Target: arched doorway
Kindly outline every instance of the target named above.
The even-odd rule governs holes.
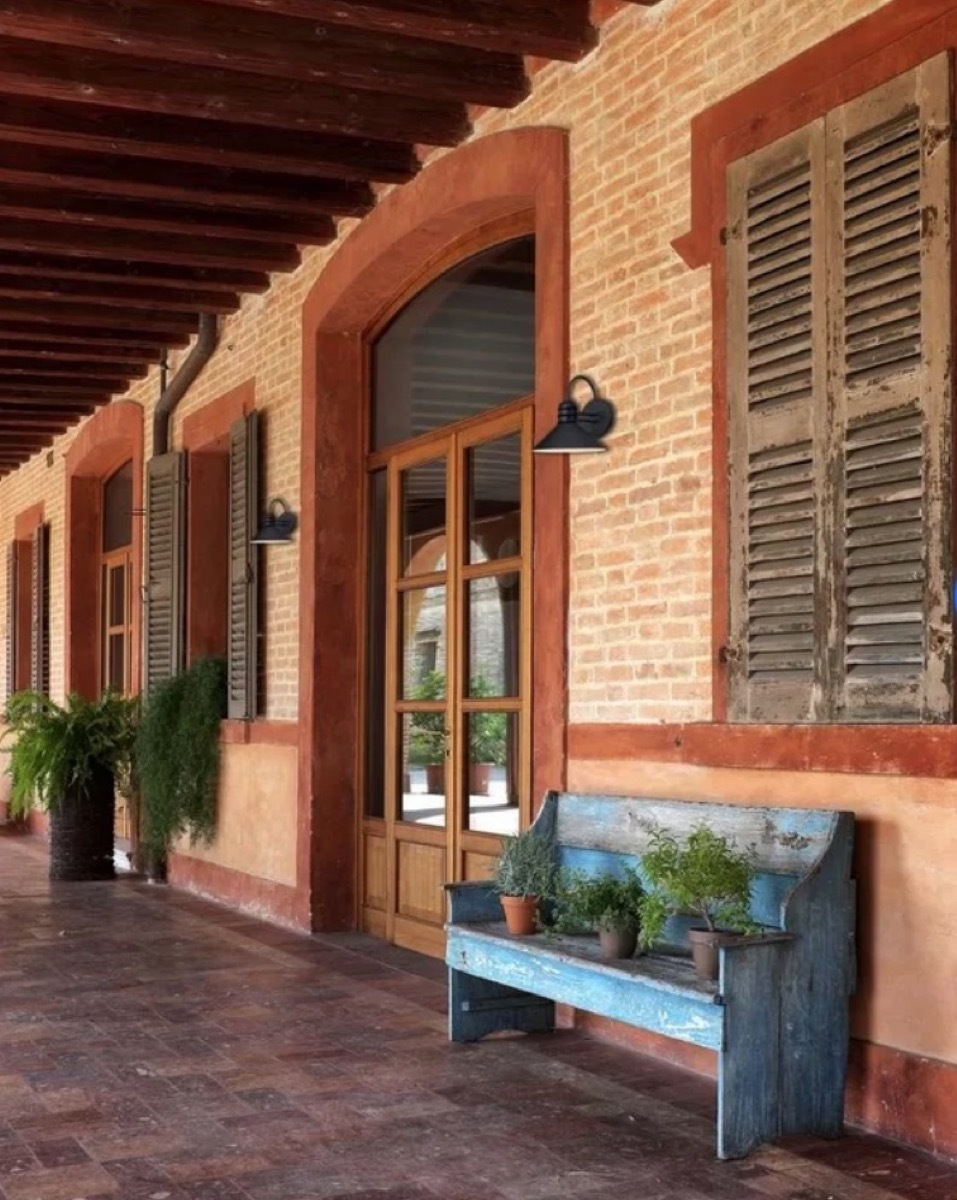
[[[369,649],[365,640],[368,474],[371,439],[369,409],[374,341],[410,302],[450,268],[484,251],[524,237],[534,237],[535,334],[534,392],[525,408],[532,436],[541,436],[551,427],[568,372],[568,140],[563,130],[538,128],[491,135],[444,156],[409,184],[391,193],[357,226],[323,270],[304,306],[300,576],[300,773],[297,896],[301,920],[317,929],[355,928],[361,919],[363,887],[358,868],[368,861],[360,846],[364,805],[365,689]],[[564,782],[566,691],[565,623],[567,603],[567,463],[551,459],[536,461],[527,484],[534,498],[532,550],[535,568],[527,592],[535,617],[530,673],[530,742],[519,750],[529,777],[529,801]]]
[[[441,951],[445,881],[487,877],[503,834],[515,832],[531,818],[530,758],[520,751],[531,742],[531,455],[535,374],[535,240],[529,235],[497,244],[449,268],[408,302],[371,343],[372,372],[366,551],[368,588],[363,640],[367,665],[364,694],[361,854],[361,927],[412,948]]]

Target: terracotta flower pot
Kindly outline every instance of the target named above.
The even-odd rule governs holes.
[[[719,977],[719,960],[718,947],[723,943],[733,940],[735,935],[719,931],[692,929],[687,932],[692,952],[692,957],[697,973],[701,978],[712,981],[717,981]]]
[[[487,796],[489,793],[492,765],[487,763],[470,763],[469,768],[469,791],[472,796]]]
[[[430,764],[425,766],[427,793],[431,795],[444,795],[445,791],[445,766],[443,762],[438,764]]]
[[[527,936],[537,933],[537,919],[540,903],[539,896],[512,896],[502,895],[500,898],[505,917],[506,925],[509,933],[515,936]]]
[[[638,926],[632,926],[612,928],[599,928],[599,941],[603,958],[610,959],[624,959],[631,958],[634,954],[637,946]]]

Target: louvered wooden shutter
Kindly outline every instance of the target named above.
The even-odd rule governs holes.
[[[797,722],[812,719],[819,705],[822,581],[819,546],[823,533],[817,514],[816,496],[821,485],[822,465],[816,452],[825,412],[823,223],[824,129],[817,123],[731,166],[728,179],[728,352],[731,569],[730,590],[730,718],[737,721]]]
[[[7,552],[6,624],[6,647],[5,684],[6,696],[10,697],[16,690],[17,673],[16,666],[18,614],[17,610],[18,588],[18,555],[17,544],[14,540],[8,545]]]
[[[228,670],[228,717],[234,719],[251,719],[256,714],[258,617],[257,608],[258,584],[257,580],[258,548],[249,544],[255,534],[259,515],[258,461],[259,429],[258,413],[254,411],[232,425],[230,432],[229,497],[229,529],[230,551],[229,587]]]
[[[34,532],[32,542],[31,619],[31,687],[36,691],[48,695],[50,672],[49,624],[49,524],[39,524]]]
[[[833,268],[830,315],[837,450],[833,503],[838,543],[835,559],[834,704],[836,718],[849,721],[950,720],[952,712],[951,523],[951,426],[952,380],[950,70],[947,54],[828,115],[827,128],[829,175],[828,256]]]
[[[159,683],[178,673],[182,664],[183,627],[184,497],[184,456],[180,451],[153,457],[147,465],[147,494],[146,557],[147,579],[144,627],[145,653],[145,688],[148,692]]]

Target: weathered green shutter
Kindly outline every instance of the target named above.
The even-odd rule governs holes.
[[[730,542],[729,716],[732,721],[799,722],[816,718],[820,697],[821,593],[820,544],[822,533],[816,503],[823,469],[817,450],[825,408],[823,201],[824,153],[823,123],[818,122],[731,166],[728,178],[728,335]]]
[[[12,541],[7,548],[6,628],[6,656],[5,673],[6,697],[11,696],[16,690],[17,671],[16,666],[18,613],[17,609],[18,587],[18,551],[16,541]]]
[[[147,482],[146,560],[147,576],[144,622],[144,685],[147,692],[179,671],[182,665],[183,641],[184,497],[184,456],[180,451],[153,457],[148,463]]]
[[[835,718],[848,721],[947,721],[952,716],[951,517],[951,429],[952,377],[950,68],[947,54],[829,114],[827,122],[829,202],[830,344],[833,349],[832,389],[836,399],[834,488],[826,501],[833,507],[838,538],[834,562],[833,661]]]
[[[49,524],[39,524],[34,532],[32,542],[31,617],[32,636],[31,641],[31,687],[38,692],[48,695],[50,675],[49,618]]]
[[[228,716],[233,719],[250,719],[256,715],[258,614],[257,609],[258,585],[257,581],[258,547],[249,544],[255,533],[259,516],[258,464],[259,424],[258,413],[254,411],[233,424],[230,431],[229,496],[229,532],[230,548],[228,652]]]

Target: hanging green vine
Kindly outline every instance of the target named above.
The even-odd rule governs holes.
[[[221,659],[202,659],[180,674],[158,685],[145,702],[137,742],[137,767],[142,803],[142,841],[155,854],[164,855],[174,838],[186,833],[192,842],[209,841],[215,832],[217,791],[220,765],[220,723],[226,708],[226,667]]]

